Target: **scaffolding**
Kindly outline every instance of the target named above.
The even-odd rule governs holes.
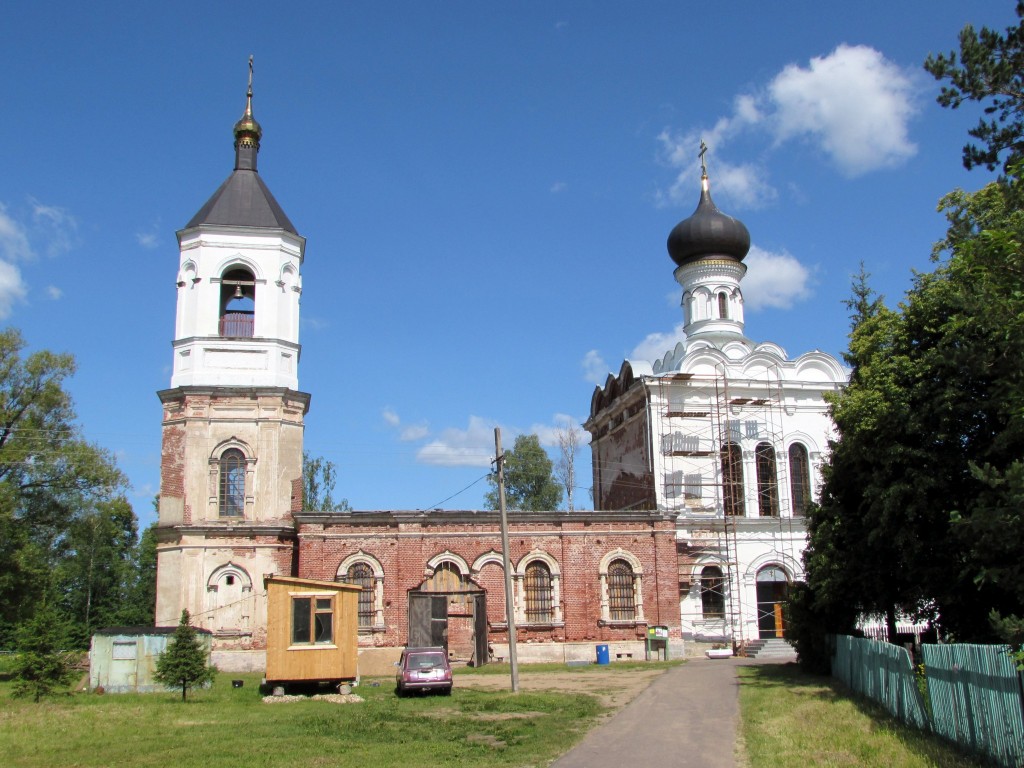
[[[786,443],[783,381],[777,366],[765,368],[763,378],[730,378],[723,364],[716,375],[668,374],[652,379],[658,410],[663,506],[677,510],[691,534],[680,552],[680,582],[690,589],[692,578],[701,579],[697,565],[712,566],[711,575],[698,589],[703,609],[710,608],[712,620],[720,609],[725,638],[739,653],[751,638],[747,628],[752,617],[760,635],[773,625],[777,634],[783,634],[780,605],[790,581],[797,545],[794,540],[794,507]],[[784,584],[778,581],[779,573],[765,570],[765,587],[755,580],[755,612],[749,615],[744,604],[749,598],[744,588],[746,566],[740,553],[747,536],[758,536],[782,559]],[[721,570],[721,580],[715,580],[714,566]]]

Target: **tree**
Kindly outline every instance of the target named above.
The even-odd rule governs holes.
[[[946,80],[937,99],[939,105],[955,109],[968,100],[985,104],[984,112],[990,119],[981,118],[969,134],[981,142],[981,146],[969,143],[963,148],[963,164],[968,169],[982,165],[993,171],[1003,156],[1005,169],[1021,158],[1024,147],[1024,26],[1020,22],[1015,26],[1008,27],[1003,35],[984,27],[979,33],[969,24],[959,34],[960,49],[959,62],[956,52],[929,56],[923,67],[938,80]],[[1015,7],[1018,19],[1024,18],[1024,2],[1018,2]]]
[[[112,498],[125,483],[110,454],[81,438],[70,396],[62,386],[75,370],[72,356],[43,351],[24,356],[25,343],[17,329],[0,331],[0,537],[0,644],[11,646],[16,628],[31,617],[38,606],[43,604],[54,585],[54,572],[69,551],[68,532],[74,521],[97,502]]]
[[[109,501],[100,501],[71,521],[66,535],[67,551],[58,568],[57,587],[62,594],[62,602],[67,616],[73,623],[76,646],[85,647],[96,628],[132,622],[128,610],[129,591],[136,577],[137,535],[137,520],[131,506],[123,496]]]
[[[60,616],[49,606],[44,606],[37,610],[32,619],[20,627],[18,633],[19,654],[14,669],[15,682],[12,695],[23,697],[32,696],[35,702],[59,688],[67,686],[71,681],[73,674],[68,653],[64,650],[66,635],[66,628]]]
[[[336,502],[332,498],[336,481],[336,468],[334,463],[322,457],[312,457],[308,452],[303,451],[303,505],[305,509],[316,511],[347,511],[351,509],[348,500],[343,498]]]
[[[582,435],[582,433],[574,424],[570,423],[557,431],[557,437],[561,454],[557,462],[555,469],[556,474],[562,486],[565,490],[568,511],[574,511],[575,469],[575,459]]]
[[[518,435],[512,450],[504,452],[504,466],[506,501],[509,509],[525,511],[543,511],[557,509],[562,499],[562,489],[553,476],[553,464],[541,445],[537,435]],[[488,479],[492,487],[485,497],[485,502],[491,509],[497,509],[499,504],[497,478],[492,476]]]
[[[191,688],[200,687],[213,681],[217,672],[216,668],[207,664],[207,653],[198,639],[196,630],[190,626],[190,617],[187,610],[183,610],[176,630],[166,649],[157,659],[155,679],[169,688],[181,687],[183,703],[186,699],[187,691]]]
[[[155,620],[157,560],[156,535],[158,522],[154,521],[143,531],[136,549],[134,561],[135,565],[127,591],[127,598],[123,614],[123,622],[128,625],[152,625]]]

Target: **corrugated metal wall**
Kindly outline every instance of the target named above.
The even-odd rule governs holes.
[[[838,677],[853,690],[880,703],[894,716],[927,731],[929,727],[928,716],[915,678],[912,659],[904,647],[846,636],[836,637],[836,650],[833,662],[833,676]]]
[[[916,682],[909,653],[902,647],[865,639],[842,636],[836,638],[836,650],[833,659],[833,676],[841,680],[853,690],[880,703],[896,717],[923,730],[930,730],[972,751],[988,756],[1004,766],[1024,766],[1024,703],[1019,675],[1006,647],[961,644],[923,645],[922,650],[931,714],[927,712]]]
[[[1017,671],[1006,647],[962,644],[922,646],[935,732],[970,749],[993,757],[1003,765],[1016,766],[1024,764],[1024,721],[1022,717],[1021,687]]]

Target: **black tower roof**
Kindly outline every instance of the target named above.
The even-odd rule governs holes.
[[[245,112],[234,128],[236,158],[234,171],[187,224],[186,230],[206,224],[247,227],[281,229],[297,235],[296,229],[257,172],[257,157],[263,130],[252,114],[252,57],[249,59],[249,82]]]

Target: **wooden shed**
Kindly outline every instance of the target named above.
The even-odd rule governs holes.
[[[359,586],[347,584],[280,576],[268,576],[263,579],[268,601],[268,615],[266,665],[266,680],[269,685],[292,683],[339,683],[354,680],[357,676],[358,606]]]

